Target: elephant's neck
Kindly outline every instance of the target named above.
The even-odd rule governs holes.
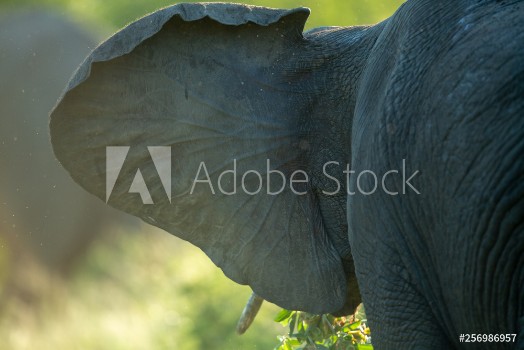
[[[318,98],[312,107],[313,121],[313,129],[317,130],[312,147],[317,151],[324,150],[340,150],[336,160],[350,162],[350,151],[353,116],[359,90],[361,74],[366,66],[369,55],[388,20],[373,26],[361,26],[320,30],[315,33],[311,34],[311,40],[321,40],[325,43],[323,47],[322,58],[318,63],[315,82],[318,89]]]
[[[314,68],[315,80],[317,97],[311,105],[308,112],[304,117],[304,124],[308,125],[307,139],[310,145],[309,149],[308,166],[311,171],[313,187],[324,190],[330,193],[337,190],[336,182],[325,175],[327,173],[337,179],[340,186],[336,195],[326,195],[318,189],[317,194],[325,228],[341,257],[350,257],[350,249],[347,237],[347,225],[346,220],[340,220],[346,217],[347,185],[347,173],[343,173],[351,164],[351,137],[353,118],[358,92],[358,88],[361,74],[365,67],[370,53],[384,26],[383,22],[374,27],[328,28],[314,32],[305,37],[312,41],[317,40],[324,42],[322,54]],[[332,163],[325,167],[327,161]],[[341,47],[348,48],[341,51]]]

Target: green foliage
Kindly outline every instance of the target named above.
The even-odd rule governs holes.
[[[289,328],[288,334],[279,337],[280,343],[274,350],[354,350],[372,350],[370,331],[366,324],[366,317],[362,304],[358,309],[355,315],[343,317],[335,317],[329,314],[317,315],[297,311],[281,310],[274,320]]]

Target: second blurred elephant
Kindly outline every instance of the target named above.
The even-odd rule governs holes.
[[[42,11],[20,11],[0,16],[0,215],[0,235],[7,244],[11,262],[16,264],[20,256],[20,249],[29,246],[37,259],[54,269],[63,270],[69,266],[71,262],[101,230],[109,215],[103,206],[77,187],[55,160],[48,137],[48,114],[56,102],[68,78],[95,44],[94,37],[62,17]]]

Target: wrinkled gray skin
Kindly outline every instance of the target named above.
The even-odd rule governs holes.
[[[377,349],[421,348],[426,349],[461,348],[460,333],[519,333],[521,347],[524,318],[524,64],[524,7],[521,1],[435,1],[416,0],[405,3],[391,18],[373,27],[325,28],[302,33],[308,9],[276,10],[223,4],[181,5],[168,8],[135,22],[96,49],[69,83],[68,90],[51,116],[51,136],[56,155],[75,180],[88,191],[106,200],[106,146],[131,146],[108,203],[199,246],[234,281],[250,285],[257,294],[284,307],[315,312],[349,312],[363,296]],[[324,162],[350,163],[357,174],[366,169],[379,174],[402,167],[405,158],[408,172],[421,171],[411,182],[422,194],[411,191],[394,196],[378,190],[374,195],[347,195],[343,164],[336,172],[343,190],[333,197],[321,192],[336,190],[335,183],[321,174]],[[246,170],[266,171],[266,159],[289,178],[296,169],[308,171],[310,183],[294,185],[308,194],[297,196],[288,188],[279,195],[221,194],[216,187],[219,173],[232,168],[236,158],[238,181]],[[167,146],[172,149],[172,204],[168,200],[146,146]],[[127,192],[139,168],[155,204],[144,205],[138,194]],[[205,162],[217,194],[213,195],[208,185],[200,183],[189,193],[200,163]],[[402,191],[402,176],[392,176],[384,183],[389,191]],[[514,347],[514,343],[481,343],[475,348]],[[259,181],[248,175],[245,186],[252,192]],[[228,175],[224,190],[241,189]],[[362,179],[361,188],[372,189],[369,176]],[[356,191],[356,177],[351,175],[348,189]]]
[[[40,11],[5,12],[0,18],[0,203],[0,231],[12,264],[20,264],[22,255],[19,249],[31,251],[38,260],[54,270],[66,271],[73,260],[92,241],[109,217],[103,205],[81,190],[64,172],[61,166],[56,162],[49,139],[48,114],[60,96],[71,74],[94,46],[94,38],[76,25],[56,15]]]

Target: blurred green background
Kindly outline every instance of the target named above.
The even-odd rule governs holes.
[[[159,0],[136,0],[132,1],[122,0],[0,0],[0,6],[6,7],[36,6],[40,7],[45,6],[67,16],[72,16],[77,20],[106,28],[118,28],[143,15],[174,3],[173,1]],[[279,8],[308,7],[313,11],[306,28],[329,25],[344,26],[362,24],[373,24],[390,16],[404,1],[398,0],[385,1],[375,0],[324,0],[320,1],[306,0],[256,0],[252,1],[232,1],[262,6]]]
[[[48,242],[34,232],[25,232],[5,218],[0,223],[0,349],[271,349],[278,343],[277,336],[287,331],[272,320],[280,308],[266,303],[248,333],[238,337],[234,331],[236,322],[250,294],[250,289],[231,282],[196,248],[160,230],[122,218],[114,219],[115,214],[107,209],[114,220],[102,223],[77,245],[86,249],[74,249],[74,256],[48,264],[40,252],[30,247],[27,241],[33,239],[42,247]],[[93,39],[92,46],[125,24],[145,14],[173,3],[160,0],[38,0],[30,1],[0,0],[0,26],[15,14],[28,11],[32,13],[48,12],[66,19]],[[375,23],[391,15],[403,1],[357,0],[335,1],[258,0],[244,2],[262,6],[286,8],[305,6],[313,10],[306,28],[329,25],[340,26]],[[45,97],[50,102],[36,111],[24,112],[23,99],[11,98],[0,107],[0,128],[7,130],[16,122],[22,120],[21,128],[29,128],[29,113],[42,122],[35,134],[46,138],[47,113],[60,94],[58,90]],[[24,55],[36,56],[36,50],[23,53],[17,45],[18,37],[4,33],[11,46],[0,43],[0,67],[8,74],[12,69],[9,62],[28,59]],[[1,92],[8,97],[14,88],[18,94],[25,94],[32,86],[17,87],[22,75],[12,74],[7,77],[0,75]],[[18,130],[0,135],[0,155],[9,154],[19,141]],[[8,219],[19,214],[11,205],[13,193],[0,193],[2,200],[0,209]],[[53,162],[49,146],[29,145],[32,162],[38,155],[35,148],[42,148],[50,154],[42,155],[42,163]],[[45,84],[33,90],[32,102],[44,100]],[[27,182],[24,189],[37,192],[41,182]],[[79,211],[87,221],[99,220],[89,210]],[[6,175],[0,177],[4,187],[16,187]],[[9,102],[18,106],[17,112],[10,112],[5,105]],[[54,219],[42,213],[44,220],[56,220],[59,228],[63,218]],[[45,205],[47,210],[62,198],[55,198]],[[63,66],[65,76],[69,76],[74,68]],[[4,170],[11,164],[0,164],[0,176]],[[26,209],[36,203],[27,198]],[[37,41],[43,48],[51,43]],[[32,74],[40,73],[38,63]],[[37,220],[35,214],[24,220]],[[77,205],[73,199],[69,205]]]

